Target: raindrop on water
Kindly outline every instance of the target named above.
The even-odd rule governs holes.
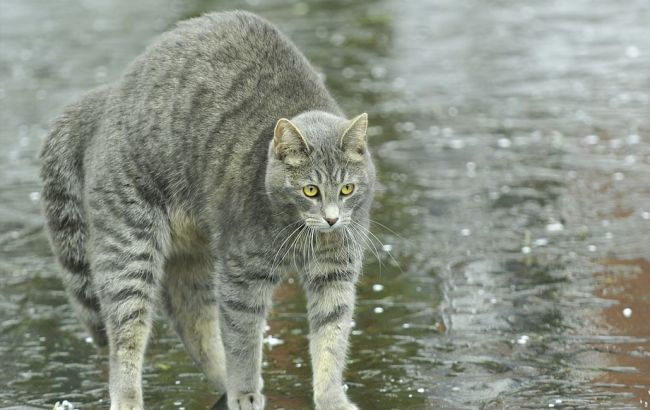
[[[634,145],[639,143],[640,141],[640,136],[637,134],[631,134],[627,136],[626,141],[629,145]]]
[[[640,54],[640,51],[638,47],[634,45],[631,45],[626,47],[625,53],[628,58],[638,58]]]
[[[504,138],[500,138],[499,140],[498,138],[497,145],[501,148],[508,148],[510,147],[512,143],[510,139]]]
[[[453,149],[462,149],[465,145],[464,141],[460,139],[453,139],[449,142],[449,146]]]

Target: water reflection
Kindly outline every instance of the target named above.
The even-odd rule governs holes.
[[[274,21],[303,48],[348,112],[370,112],[369,136],[379,168],[380,186],[374,212],[378,260],[370,254],[360,288],[347,381],[350,397],[367,409],[475,408],[632,408],[646,405],[649,387],[648,268],[650,217],[650,116],[650,72],[650,9],[644,0],[600,2],[598,8],[586,1],[539,3],[374,0],[370,1],[246,1],[246,7]],[[84,90],[118,77],[125,66],[157,34],[180,20],[211,10],[242,7],[241,2],[204,0],[191,2],[72,1],[65,6],[41,0],[5,0],[0,13],[0,142],[5,148],[0,166],[0,359],[2,365],[0,407],[28,404],[48,408],[64,398],[89,409],[106,407],[107,353],[95,351],[67,305],[43,231],[39,207],[36,152],[49,121]],[[264,371],[270,408],[311,408],[311,394],[304,298],[296,279],[278,291],[268,330]],[[217,399],[166,324],[160,323],[149,348],[145,373],[145,401],[155,408],[209,408]]]

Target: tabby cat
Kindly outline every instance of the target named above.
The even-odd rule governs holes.
[[[64,269],[63,282],[73,305],[98,345],[110,346],[110,409],[143,409],[141,370],[156,304],[163,306],[190,355],[218,391],[226,393],[229,410],[264,409],[261,372],[263,331],[273,292],[288,271],[298,271],[307,294],[314,397],[316,409],[357,409],[344,393],[342,379],[355,300],[355,284],[359,276],[376,174],[366,144],[367,114],[346,118],[306,58],[274,25],[252,14],[241,11],[209,14],[180,23],[140,55],[115,83],[94,90],[66,109],[47,137],[42,153],[43,203],[52,247]]]

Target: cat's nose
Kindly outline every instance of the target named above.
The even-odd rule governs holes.
[[[329,225],[332,226],[338,221],[338,218],[324,218]]]

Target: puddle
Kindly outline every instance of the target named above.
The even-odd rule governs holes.
[[[363,409],[504,408],[644,408],[650,399],[649,261],[650,253],[650,71],[650,9],[644,0],[600,2],[597,8],[587,1],[538,3],[375,0],[361,3],[322,1],[290,2],[249,0],[243,5],[277,23],[310,57],[346,111],[370,113],[369,137],[379,172],[380,186],[373,214],[373,232],[384,242],[368,260],[361,283],[346,382],[349,394]],[[48,123],[83,91],[118,77],[125,65],[157,35],[178,21],[211,10],[245,7],[238,1],[181,2],[72,0],[63,5],[43,0],[6,0],[0,10],[0,272],[0,386],[0,407],[27,406],[50,409],[58,401],[67,400],[83,408],[106,408],[107,358],[90,344],[66,302],[44,232],[40,213],[37,153]],[[265,346],[265,388],[270,408],[299,409],[312,408],[304,296],[295,280],[278,291]],[[217,399],[168,326],[160,322],[148,350],[144,377],[146,402],[155,409],[210,408]]]

